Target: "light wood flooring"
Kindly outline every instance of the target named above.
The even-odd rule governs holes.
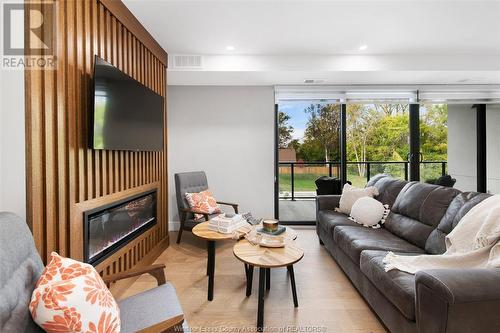
[[[299,307],[294,309],[289,278],[285,268],[271,269],[271,289],[266,296],[264,324],[269,332],[304,332],[308,333],[325,332],[371,332],[375,333],[386,332],[374,313],[370,309],[325,249],[319,245],[314,229],[306,227],[295,227],[299,234],[297,241],[305,252],[304,258],[294,266],[296,279]],[[254,333],[256,322],[257,311],[258,269],[254,273],[254,281],[252,294],[248,299],[245,295],[246,280],[243,264],[235,258],[232,252],[234,241],[230,240],[217,242],[214,299],[211,303],[207,300],[206,251],[205,242],[197,238],[189,232],[184,232],[180,246],[175,243],[177,232],[171,232],[171,246],[157,259],[156,263],[165,263],[167,280],[175,286],[187,320],[193,332],[240,332],[242,328]],[[124,291],[116,293],[117,299],[131,295],[155,286],[155,280],[148,276],[142,276]]]

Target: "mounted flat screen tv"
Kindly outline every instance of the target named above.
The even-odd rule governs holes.
[[[91,145],[94,149],[144,151],[157,151],[163,149],[164,98],[97,56],[96,55],[94,71],[94,107],[92,121],[93,132]]]

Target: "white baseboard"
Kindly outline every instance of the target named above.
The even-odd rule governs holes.
[[[167,230],[172,231],[178,231],[180,227],[180,222],[176,221],[169,221],[168,225],[169,229]]]

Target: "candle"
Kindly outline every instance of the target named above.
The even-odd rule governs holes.
[[[263,222],[263,229],[269,232],[273,232],[277,231],[278,227],[278,223],[279,221],[275,219],[264,219]]]

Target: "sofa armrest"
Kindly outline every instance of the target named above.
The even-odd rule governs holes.
[[[316,209],[317,211],[324,210],[333,210],[337,207],[339,206],[340,199],[341,195],[320,195],[316,197]]]
[[[461,332],[500,332],[500,286],[500,269],[434,269],[417,272],[415,280],[416,288],[416,315],[418,331],[428,333]]]

